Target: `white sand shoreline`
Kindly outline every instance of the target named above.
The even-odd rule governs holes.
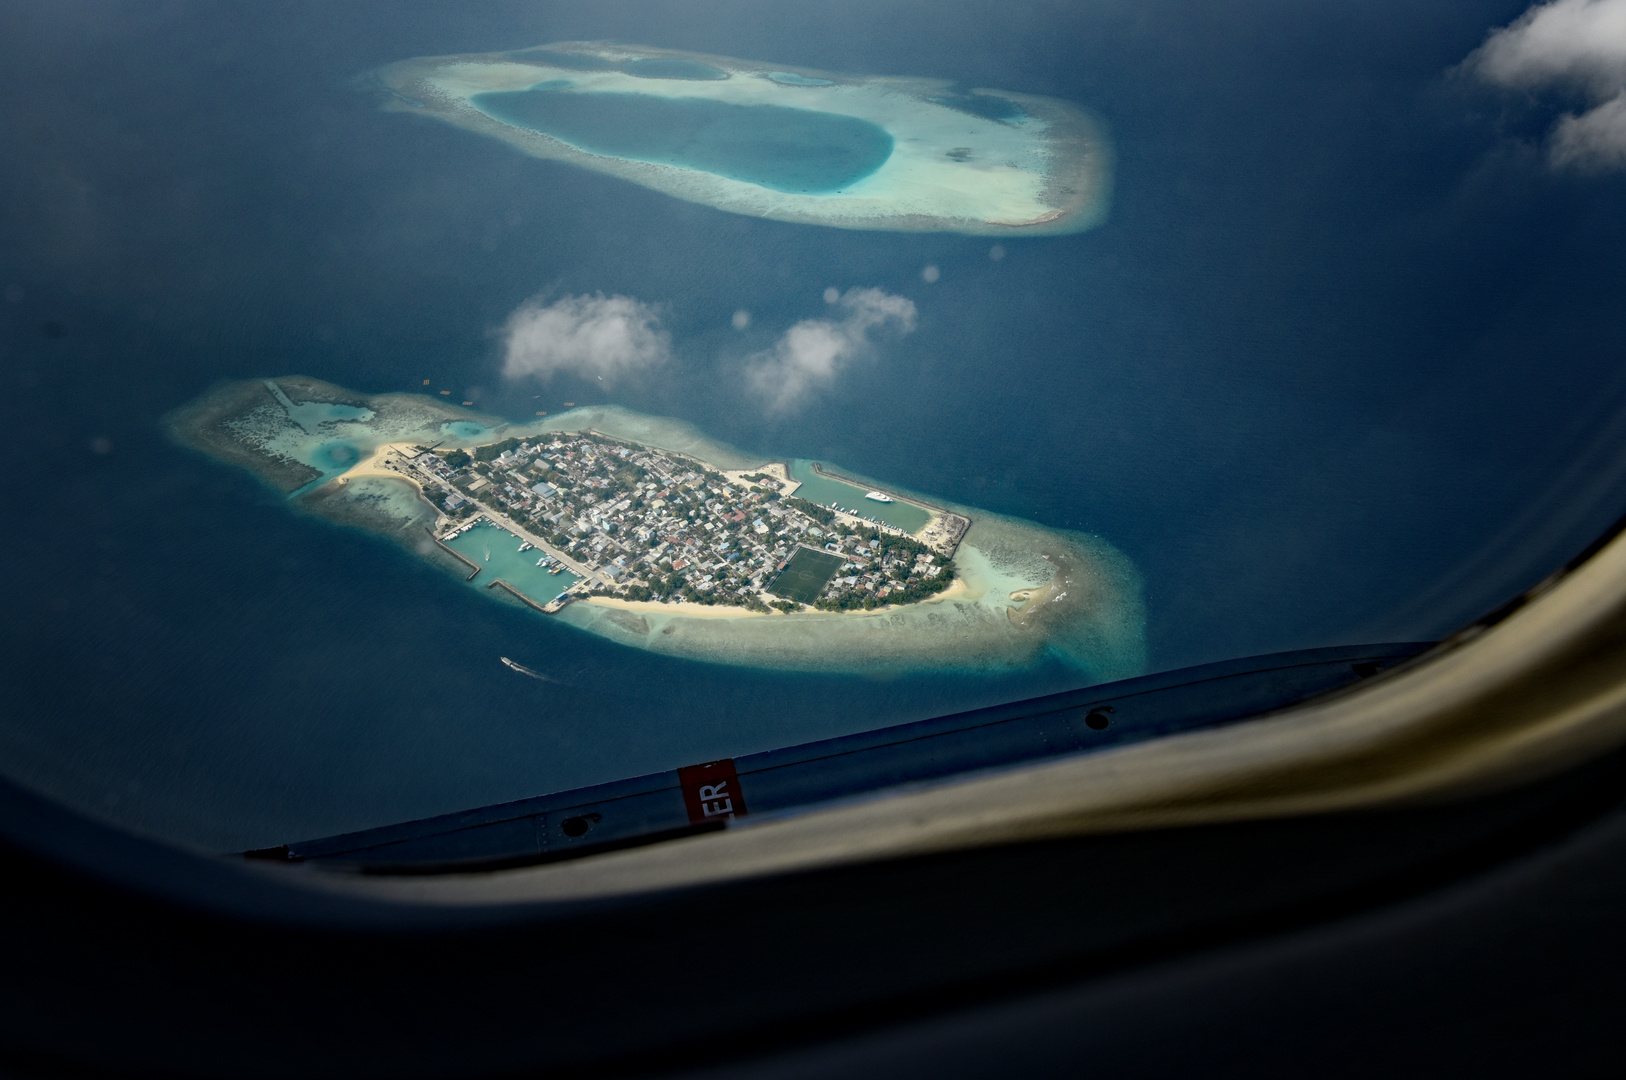
[[[963,578],[957,577],[944,590],[925,599],[902,605],[882,605],[869,609],[859,608],[848,611],[820,611],[810,607],[803,611],[787,613],[777,611],[757,612],[738,605],[706,605],[683,601],[666,602],[654,601],[634,601],[598,596],[580,598],[579,603],[643,612],[685,617],[714,618],[737,618],[788,615],[852,616],[871,615],[913,608],[966,595],[970,591]]]

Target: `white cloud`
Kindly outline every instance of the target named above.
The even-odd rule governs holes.
[[[567,297],[545,304],[540,296],[526,302],[512,313],[503,328],[505,377],[536,376],[545,380],[562,371],[601,380],[609,384],[665,363],[670,357],[670,337],[660,325],[659,312],[654,306],[629,297],[598,294]]]
[[[1565,115],[1555,127],[1549,149],[1551,163],[1558,168],[1597,169],[1626,167],[1626,0],[1554,0],[1531,8],[1509,26],[1492,31],[1484,45],[1470,56],[1465,66],[1490,83],[1510,88],[1531,89],[1562,87],[1585,92],[1595,104],[1587,112]]]
[[[825,300],[842,311],[840,319],[808,319],[794,325],[769,349],[752,357],[746,367],[747,382],[752,392],[765,401],[770,412],[783,412],[798,406],[810,392],[832,384],[841,370],[851,361],[871,351],[870,335],[877,330],[893,330],[906,334],[915,328],[917,310],[910,300],[874,288],[850,289],[842,295],[831,289],[826,291]]]
[[[1553,134],[1550,149],[1551,159],[1555,166],[1591,170],[1626,169],[1626,92],[1581,115],[1566,115],[1558,124]]]
[[[1626,88],[1626,0],[1555,0],[1529,9],[1516,22],[1492,32],[1473,60],[1481,76],[1504,86],[1538,86],[1560,81],[1598,87],[1605,93]]]

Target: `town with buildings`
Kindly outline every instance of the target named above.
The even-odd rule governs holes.
[[[738,607],[754,612],[851,611],[918,602],[946,590],[954,581],[953,555],[970,522],[966,517],[930,507],[931,521],[916,536],[876,519],[862,508],[820,505],[795,496],[798,485],[778,463],[755,471],[721,472],[699,460],[590,432],[515,438],[466,450],[395,446],[382,465],[415,481],[442,514],[436,533],[443,542],[484,520],[506,529],[538,551],[538,563],[580,579],[545,608],[554,611],[571,599],[600,596],[630,602],[681,603]],[[872,491],[865,498],[886,504],[892,496]]]

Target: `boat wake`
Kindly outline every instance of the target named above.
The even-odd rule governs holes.
[[[542,681],[553,682],[558,682],[558,680],[529,668],[504,656],[499,658],[503,664],[515,671],[522,674]]]

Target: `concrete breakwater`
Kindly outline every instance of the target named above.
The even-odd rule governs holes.
[[[432,530],[426,528],[427,533],[432,541],[442,550],[469,567],[471,571],[465,580],[472,580],[482,570],[479,565],[446,544],[436,536]]]
[[[505,580],[498,577],[487,584],[486,588],[500,587],[504,590],[530,607],[546,614],[550,614],[559,609],[538,602],[521,591]]]
[[[814,473],[827,479],[859,488],[874,486],[853,478],[842,475],[824,467],[821,463],[815,461],[810,463]],[[944,508],[927,502],[914,496],[905,496],[889,490],[885,492],[898,501],[908,503],[936,513],[947,514],[952,513]]]
[[[906,495],[882,488],[883,493],[890,495],[895,503],[914,507],[925,511],[929,516],[927,522],[917,528],[905,528],[878,520],[859,511],[845,511],[851,516],[880,528],[916,537],[947,555],[952,557],[971,525],[971,519],[965,515],[927,501],[913,495]],[[824,467],[820,462],[809,462],[811,470],[816,477],[861,491],[866,487],[875,488],[874,484],[848,477]]]

